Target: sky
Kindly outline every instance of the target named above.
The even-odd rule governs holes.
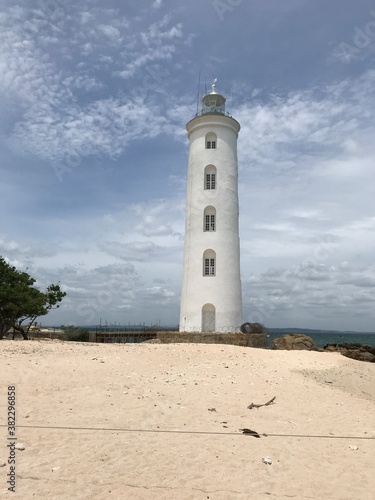
[[[197,97],[218,77],[217,90],[227,97],[227,110],[242,125],[238,140],[241,264],[244,321],[258,321],[269,327],[292,327],[365,331],[375,331],[375,3],[367,0],[251,0],[105,0],[0,1],[0,254],[10,263],[34,276],[40,289],[58,281],[67,295],[60,308],[40,320],[47,325],[90,325],[103,323],[177,325],[179,321],[188,148],[185,125],[197,112]]]

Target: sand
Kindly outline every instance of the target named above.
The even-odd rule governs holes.
[[[17,441],[25,446],[25,450],[16,450],[16,494],[7,490],[8,464],[0,468],[0,497],[30,499],[155,499],[268,499],[373,500],[375,488],[375,365],[345,358],[339,354],[298,351],[275,351],[219,345],[155,344],[87,344],[52,341],[0,341],[1,417],[0,465],[8,460],[7,435],[7,385],[16,386]],[[263,404],[275,397],[274,404],[248,410],[250,403]],[[242,434],[241,428],[255,430],[261,438]]]

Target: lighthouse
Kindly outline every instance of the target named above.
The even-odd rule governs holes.
[[[239,218],[237,142],[240,124],[225,112],[225,97],[216,91],[215,82],[211,88],[211,92],[203,95],[201,112],[188,122],[186,126],[189,143],[184,253],[180,316],[180,332],[205,332],[230,333],[238,331],[242,321],[242,301],[240,269]]]

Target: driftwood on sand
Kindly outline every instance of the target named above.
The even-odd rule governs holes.
[[[258,404],[252,403],[247,407],[248,409],[259,408],[263,406],[267,406],[273,404],[275,400],[276,396],[275,396],[267,402],[263,404]]]

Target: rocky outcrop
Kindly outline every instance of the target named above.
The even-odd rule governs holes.
[[[300,334],[286,334],[282,336],[273,340],[273,345],[272,349],[277,350],[318,350],[314,340],[310,337],[306,335]]]
[[[371,362],[375,362],[375,347],[366,344],[354,343],[345,343],[341,344],[328,344],[324,347],[324,351],[331,352],[339,352],[343,355],[349,358],[361,361]]]

